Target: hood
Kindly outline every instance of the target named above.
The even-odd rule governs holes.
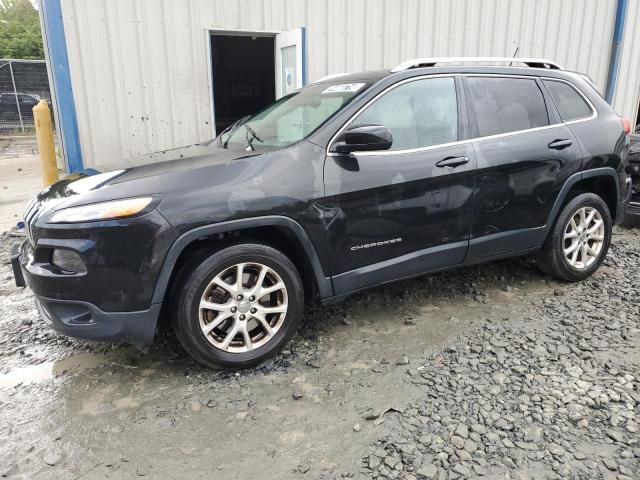
[[[229,163],[235,160],[262,155],[260,151],[247,151],[243,149],[222,149],[213,141],[153,153],[138,157],[133,161],[144,165],[126,169],[97,174],[75,173],[66,177],[41,191],[30,203],[27,210],[36,205],[41,212],[43,211],[111,199],[147,194],[163,193],[161,188],[157,191],[149,191],[149,183],[153,184],[153,179],[171,174],[190,171]],[[108,197],[104,198],[99,192],[109,187]],[[146,186],[137,192],[132,182]]]
[[[170,173],[224,164],[237,159],[253,157],[260,154],[262,150],[248,151],[242,148],[232,148],[224,149],[218,146],[214,139],[206,142],[153,153],[138,157],[133,161],[141,166],[128,169],[112,181],[113,184],[123,182]]]

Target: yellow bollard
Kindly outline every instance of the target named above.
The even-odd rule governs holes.
[[[50,108],[46,100],[40,100],[39,104],[33,107],[33,113],[41,167],[43,182],[45,187],[50,185],[58,181],[58,175],[56,158]]]

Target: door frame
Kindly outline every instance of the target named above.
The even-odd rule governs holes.
[[[247,37],[270,37],[275,39],[279,34],[287,32],[284,30],[255,30],[206,27],[204,30],[205,35],[208,70],[208,82],[211,110],[210,124],[213,136],[217,136],[215,121],[215,108],[214,91],[213,68],[213,63],[211,41],[212,35],[242,36]],[[300,27],[303,28],[302,43],[302,69],[303,77],[302,82],[303,86],[307,84],[307,68],[306,27]],[[276,46],[274,43],[274,66],[277,70]]]

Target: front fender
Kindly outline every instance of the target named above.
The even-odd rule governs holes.
[[[296,236],[302,246],[311,266],[318,288],[319,298],[326,298],[334,295],[331,279],[325,275],[315,248],[303,227],[296,221],[288,217],[274,215],[234,220],[198,227],[183,234],[174,241],[167,254],[155,287],[152,303],[162,303],[176,263],[180,255],[189,244],[196,240],[213,235],[234,231],[239,231],[252,228],[270,226],[284,227]]]

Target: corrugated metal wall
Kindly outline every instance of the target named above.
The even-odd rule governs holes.
[[[640,100],[640,0],[631,0],[626,3],[628,3],[620,66],[614,97],[613,106],[619,114],[629,119],[632,123],[632,128],[640,122],[640,118],[637,117]]]
[[[85,166],[112,168],[134,163],[137,155],[200,141],[211,137],[213,120],[207,42],[207,29],[232,29],[282,31],[304,26],[307,30],[309,79],[313,80],[325,74],[390,67],[410,57],[459,55],[512,56],[518,47],[518,56],[538,56],[556,60],[568,68],[588,73],[604,91],[617,0],[179,0],[63,0],[63,14]],[[621,113],[627,113],[638,92],[639,50],[624,45],[620,87],[616,102]],[[627,30],[640,31],[634,20],[640,2],[631,2]]]

